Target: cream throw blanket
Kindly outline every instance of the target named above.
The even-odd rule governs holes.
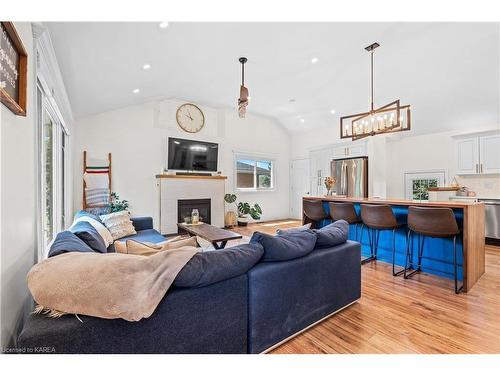
[[[108,319],[122,318],[128,321],[137,321],[151,316],[178,274],[184,266],[198,251],[195,247],[186,246],[181,248],[164,251],[148,257],[143,256],[113,253],[104,254],[71,252],[50,258],[33,266],[27,277],[28,287],[35,301],[45,309],[58,312],[93,316]]]

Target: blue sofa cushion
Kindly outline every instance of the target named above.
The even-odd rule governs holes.
[[[56,256],[64,253],[71,252],[94,252],[92,248],[90,247],[83,241],[73,233],[70,231],[64,231],[58,233],[49,250],[48,257]]]
[[[316,233],[317,237],[316,247],[319,248],[328,247],[332,247],[346,242],[348,237],[349,225],[345,220],[339,220],[322,228],[313,230]]]
[[[264,249],[264,254],[262,261],[266,262],[279,261],[284,261],[301,257],[306,255],[314,249],[316,242],[316,235],[312,230],[308,229],[307,230],[285,233],[275,236],[259,232],[255,232],[251,238],[250,243],[260,243]]]
[[[119,241],[134,240],[134,241],[143,242],[148,242],[157,243],[162,242],[166,240],[166,237],[160,234],[157,230],[153,229],[146,229],[144,230],[137,231],[136,235],[132,235],[120,238]]]
[[[244,274],[258,262],[264,253],[263,247],[257,243],[245,244],[226,249],[201,252],[194,255],[179,273],[174,281],[174,286],[181,287],[202,287],[212,284]]]
[[[136,231],[138,232],[144,230],[153,229],[153,221],[152,217],[131,217],[131,220]]]
[[[71,226],[69,230],[77,236],[91,248],[97,252],[102,253],[106,253],[107,251],[106,246],[102,237],[93,226],[89,223],[84,221],[80,221]]]
[[[81,211],[76,212],[73,220],[79,219],[78,218],[86,216],[91,218],[99,222],[99,223],[103,223],[102,222],[98,215],[95,215],[89,212],[83,210],[79,210]]]

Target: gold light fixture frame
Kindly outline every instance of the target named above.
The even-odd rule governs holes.
[[[370,58],[371,78],[370,82],[371,88],[371,106],[369,111],[341,117],[340,120],[340,138],[343,139],[350,138],[354,141],[370,136],[381,134],[385,134],[403,131],[407,131],[411,129],[411,109],[410,105],[401,105],[399,99],[378,108],[374,108],[373,61],[374,50],[381,45],[376,42],[364,48],[370,53]],[[389,112],[396,113],[396,121],[390,124],[384,124],[383,128],[377,125],[377,129],[372,128],[367,132],[365,128],[361,132],[356,131],[357,125],[363,119],[376,116],[378,114],[386,114]],[[401,114],[406,112],[406,126],[403,126],[401,119]]]

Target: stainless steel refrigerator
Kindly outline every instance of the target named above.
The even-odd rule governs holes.
[[[331,161],[331,175],[337,180],[333,190],[338,195],[344,195],[350,197],[368,197],[368,157],[360,157],[356,158],[336,159]]]

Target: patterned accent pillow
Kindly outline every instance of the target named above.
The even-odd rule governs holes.
[[[117,212],[105,215],[101,215],[100,218],[106,227],[110,232],[114,240],[127,236],[137,234],[130,218],[129,212],[125,211]]]

